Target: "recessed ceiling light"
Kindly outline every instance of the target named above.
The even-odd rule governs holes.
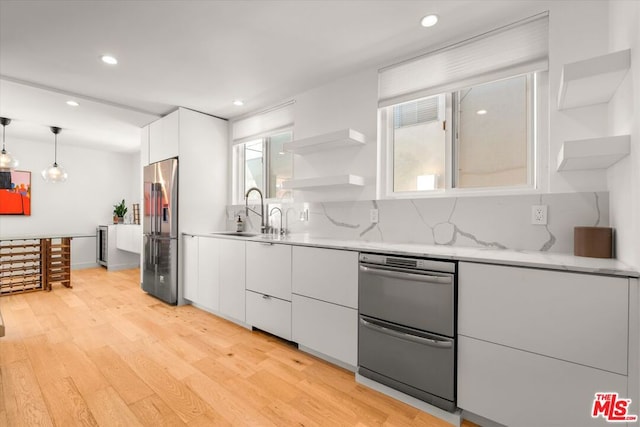
[[[233,105],[238,106],[242,106],[244,105],[244,101],[238,99],[233,101]]]
[[[479,110],[475,113],[479,115],[483,115],[487,114],[487,110],[486,110],[483,109]]]
[[[79,106],[79,103],[75,101],[71,100],[67,101],[66,100],[66,104],[70,106],[75,107]]]
[[[421,23],[422,27],[431,27],[435,25],[438,21],[438,16],[434,14],[432,14],[426,16],[422,18]]]
[[[102,57],[101,55],[101,60],[105,63],[110,65],[114,65],[118,64],[118,60],[114,57],[109,55],[103,55]]]

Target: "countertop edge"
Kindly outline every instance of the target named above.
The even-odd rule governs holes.
[[[325,238],[316,238],[305,236],[290,236],[280,239],[268,239],[258,236],[236,236],[227,234],[205,233],[194,233],[184,232],[185,235],[266,243],[334,249],[362,252],[385,253],[394,255],[415,256],[444,260],[448,260],[553,270],[560,271],[635,278],[640,277],[640,273],[618,260],[581,257],[562,253],[524,251],[431,245],[411,243],[395,243],[356,241]]]

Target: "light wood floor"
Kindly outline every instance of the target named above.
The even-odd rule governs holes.
[[[103,269],[73,271],[72,278],[73,290],[55,286],[53,291],[1,297],[0,306],[6,325],[6,336],[0,339],[0,426],[79,425],[89,426],[234,425],[280,426],[285,425],[357,425],[361,426],[394,425],[450,426],[444,422],[356,383],[353,374],[308,355],[281,341],[260,332],[252,332],[190,306],[170,307],[140,291],[138,270],[108,273]]]

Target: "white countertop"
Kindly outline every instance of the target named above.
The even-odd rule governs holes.
[[[289,235],[280,239],[271,239],[258,236],[250,237],[211,233],[182,233],[197,236],[247,240],[248,241],[267,242],[277,244],[286,244],[346,250],[426,257],[438,259],[448,259],[473,262],[548,269],[630,277],[640,277],[640,273],[623,263],[615,259],[606,259],[583,257],[559,253],[531,251],[502,250],[467,247],[458,247],[442,245],[431,245],[403,243],[372,242],[352,240],[342,240],[311,237],[304,235]]]

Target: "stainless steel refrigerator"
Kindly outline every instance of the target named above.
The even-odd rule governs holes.
[[[178,265],[178,159],[169,159],[144,167],[144,210],[143,223],[144,257],[142,289],[152,295],[174,306],[177,302]]]

